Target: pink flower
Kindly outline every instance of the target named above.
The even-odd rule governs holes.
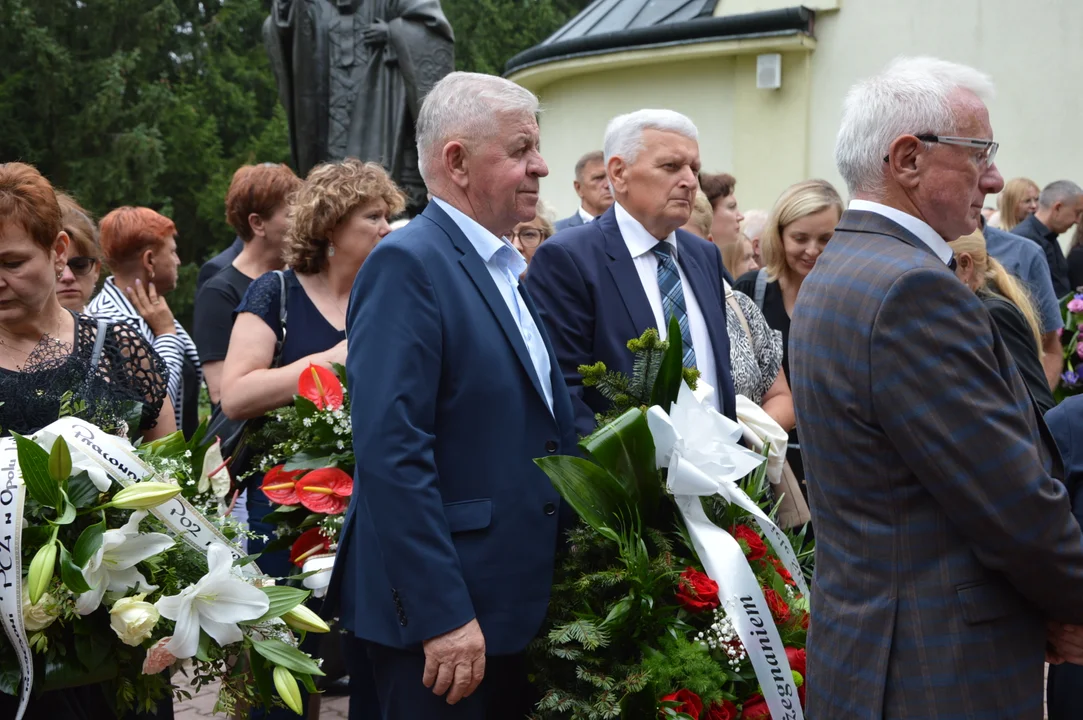
[[[1083,313],[1083,300],[1078,295],[1068,302],[1067,307],[1068,311],[1075,313]]]
[[[1076,349],[1076,353],[1078,357],[1083,358],[1083,342],[1079,342],[1081,343],[1078,343]]]
[[[164,647],[172,640],[172,636],[159,639],[148,651],[142,669],[143,674],[153,675],[164,671],[175,663],[178,659]]]

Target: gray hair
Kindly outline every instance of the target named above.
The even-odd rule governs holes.
[[[929,57],[901,58],[894,59],[880,74],[854,85],[845,99],[841,126],[836,141],[835,156],[837,167],[851,193],[873,193],[882,189],[884,174],[883,159],[895,139],[903,135],[918,133],[951,134],[956,132],[957,122],[951,103],[951,95],[957,90],[970,91],[986,104],[995,92],[990,77],[970,67]]]
[[[607,166],[611,157],[620,156],[629,164],[634,163],[639,153],[644,147],[642,138],[644,131],[651,129],[676,133],[698,142],[698,131],[694,123],[686,116],[673,110],[663,109],[644,109],[614,117],[608,124],[604,139],[604,160]]]
[[[584,171],[587,165],[596,162],[604,163],[605,159],[602,151],[596,150],[587,153],[580,157],[575,166],[574,171],[576,180],[582,181]]]
[[[1046,209],[1051,208],[1058,202],[1065,202],[1076,199],[1083,194],[1083,189],[1077,184],[1069,180],[1058,180],[1047,185],[1041,192],[1039,198],[1039,207]]]
[[[504,78],[478,73],[452,72],[440,80],[425,97],[418,115],[416,127],[419,172],[427,184],[430,180],[431,166],[446,143],[452,140],[476,140],[495,133],[499,115],[528,114],[535,117],[540,111],[538,98],[528,90]]]

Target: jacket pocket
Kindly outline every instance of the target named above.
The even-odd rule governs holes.
[[[455,533],[479,530],[489,527],[492,517],[492,503],[490,498],[449,503],[444,505],[445,516],[451,533]]]
[[[1024,608],[1023,602],[1017,591],[1005,582],[991,580],[956,585],[957,595],[961,606],[963,618],[968,624],[978,624],[995,620],[1021,612]]]

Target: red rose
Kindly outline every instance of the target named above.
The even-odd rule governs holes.
[[[802,649],[787,647],[786,652],[788,662],[792,671],[799,673],[802,677],[802,683],[798,689],[799,698],[803,707],[805,704],[805,695],[806,685],[804,681],[807,677],[806,672],[807,661],[806,660],[806,651]]]
[[[738,711],[735,705],[727,699],[720,703],[716,703],[710,706],[703,717],[703,720],[738,720]]]
[[[740,720],[771,720],[771,714],[765,699],[762,695],[756,694],[744,702],[740,718]]]
[[[753,561],[763,558],[767,552],[766,546],[762,538],[754,531],[746,525],[738,525],[730,529],[732,535],[739,541],[743,541],[748,548],[746,555],[749,561]]]
[[[791,574],[779,559],[773,556],[769,556],[768,560],[782,578],[786,584],[795,585],[795,583]]]
[[[680,574],[676,596],[678,601],[690,612],[697,613],[716,608],[721,604],[718,598],[718,585],[709,576],[690,567]]]
[[[800,625],[806,632],[809,628],[810,620],[810,616],[808,612],[803,612],[800,617]]]
[[[682,689],[660,699],[663,702],[676,702],[681,704],[673,708],[679,713],[687,714],[695,720],[700,720],[700,715],[703,709],[703,703],[699,696],[692,692],[686,689]]]
[[[764,588],[764,595],[766,602],[777,624],[782,624],[789,620],[790,616],[790,609],[788,605],[777,592],[772,589]]]

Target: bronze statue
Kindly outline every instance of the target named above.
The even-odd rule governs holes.
[[[437,0],[273,0],[271,14],[264,24],[264,40],[277,81],[281,101],[287,112],[293,162],[301,178],[318,163],[350,157],[382,163],[407,195],[410,214],[418,213],[426,202],[425,187],[418,170],[414,121],[424,95],[438,80],[453,70],[453,32]]]

